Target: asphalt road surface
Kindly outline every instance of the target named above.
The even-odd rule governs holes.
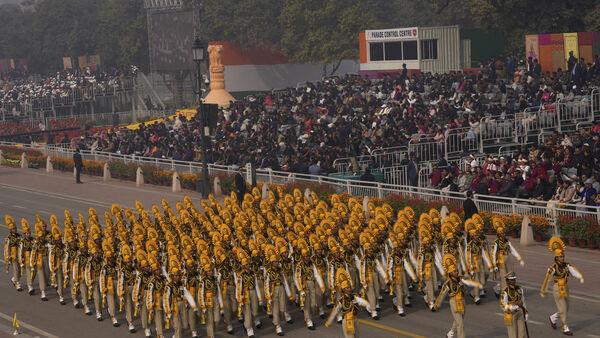
[[[147,187],[136,188],[132,183],[113,181],[106,184],[97,178],[84,177],[84,185],[75,185],[70,175],[50,174],[37,170],[25,170],[0,168],[0,215],[11,214],[16,218],[25,217],[33,219],[37,213],[47,218],[53,212],[62,221],[63,210],[67,208],[74,214],[79,211],[84,212],[93,206],[99,213],[109,209],[113,202],[132,208],[136,199],[148,207],[164,198],[171,203],[180,200],[187,194],[197,201],[199,195],[191,192],[173,193],[167,188]],[[135,322],[139,331],[131,335],[127,330],[123,314],[117,315],[122,325],[118,328],[113,328],[108,319],[98,323],[94,316],[85,316],[82,309],[75,309],[67,298],[67,305],[61,306],[54,290],[47,291],[50,301],[42,302],[37,293],[32,297],[25,292],[18,293],[12,286],[9,273],[0,272],[0,337],[12,336],[12,316],[16,313],[21,325],[20,337],[91,337],[144,337],[138,318]],[[452,325],[447,301],[439,312],[433,313],[427,310],[420,295],[413,293],[413,307],[408,308],[406,317],[399,317],[393,311],[390,297],[386,296],[382,304],[381,319],[377,321],[369,319],[366,313],[361,313],[358,331],[361,337],[443,337]],[[586,280],[585,284],[580,284],[574,279],[570,279],[571,298],[568,320],[569,325],[576,337],[600,338],[600,252],[567,248],[567,260],[582,270]],[[530,314],[528,328],[531,337],[563,337],[562,333],[551,329],[548,323],[548,316],[556,310],[551,293],[545,298],[541,298],[538,291],[546,269],[553,259],[544,244],[522,248],[518,246],[518,240],[513,240],[513,244],[518,248],[526,263],[525,267],[513,267],[526,292],[526,301]],[[500,308],[497,299],[493,296],[492,288],[495,283],[490,281],[487,285],[488,297],[478,306],[467,299],[465,328],[468,337],[505,337],[506,333]],[[315,316],[316,331],[304,329],[302,313],[294,307],[292,314],[295,323],[282,326],[289,337],[312,337],[333,338],[342,337],[340,325],[335,324],[328,328],[323,327],[323,320]],[[256,331],[256,337],[276,337],[273,327],[263,315],[264,328]],[[230,337],[220,322],[217,337]],[[235,336],[240,337],[246,336],[240,323],[235,328]],[[0,238],[3,242],[8,232],[4,225],[0,225]],[[191,336],[188,330],[183,336]]]

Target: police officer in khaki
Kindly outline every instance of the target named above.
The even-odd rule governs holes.
[[[504,314],[504,322],[507,328],[509,338],[524,338],[526,333],[525,326],[525,322],[527,319],[528,314],[525,306],[524,293],[522,288],[516,284],[516,276],[514,272],[510,272],[505,276],[507,286],[502,290],[500,304]]]

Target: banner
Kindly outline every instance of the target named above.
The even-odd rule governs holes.
[[[87,56],[79,56],[78,59],[78,65],[80,69],[84,69],[84,68],[88,67],[87,58]]]
[[[71,57],[63,57],[63,64],[64,70],[71,69],[73,68],[72,60]]]
[[[394,41],[405,40],[412,40],[417,39],[418,35],[418,27],[410,27],[408,28],[401,28],[378,30],[366,30],[365,33],[366,41],[383,41],[390,40]]]
[[[525,36],[526,54],[527,58],[531,57],[533,59],[538,59],[539,61],[539,39],[537,34],[535,35],[527,35]]]
[[[567,60],[568,62],[570,52],[572,51],[575,58],[579,58],[578,42],[577,33],[564,33],[564,44],[565,66],[566,69],[567,65]]]

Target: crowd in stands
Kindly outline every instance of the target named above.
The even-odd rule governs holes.
[[[43,100],[67,98],[72,97],[75,90],[81,90],[82,95],[87,95],[91,97],[92,93],[85,90],[93,86],[100,90],[117,89],[123,87],[124,79],[133,75],[137,72],[136,66],[132,66],[124,69],[113,69],[105,71],[93,70],[89,67],[81,70],[77,69],[71,69],[62,71],[50,76],[45,77],[40,79],[22,72],[14,72],[4,73],[0,78],[0,109],[3,109],[5,115],[19,115],[22,106],[27,104],[34,105],[39,105]]]
[[[581,204],[591,206],[600,205],[600,137],[600,123],[590,128],[584,128],[574,132],[561,134],[557,133],[547,138],[543,144],[520,147],[510,156],[489,156],[482,163],[473,157],[465,159],[464,169],[460,170],[456,167],[444,165],[436,168],[430,176],[432,187],[439,189],[445,193],[452,191],[459,192],[472,191],[480,195],[511,197],[549,201],[560,204]]]
[[[332,163],[337,158],[363,155],[379,148],[406,145],[412,138],[426,136],[443,137],[445,131],[455,128],[470,128],[476,132],[481,117],[493,117],[555,102],[559,98],[566,100],[588,92],[588,86],[599,78],[600,69],[595,63],[587,67],[583,75],[574,76],[572,70],[541,73],[537,60],[516,61],[512,58],[491,61],[475,73],[452,72],[443,74],[419,74],[409,75],[407,70],[380,80],[372,80],[355,76],[333,78],[276,94],[249,97],[220,112],[219,121],[208,155],[209,162],[228,165],[240,165],[253,160],[258,166],[301,173],[324,173],[333,172]],[[145,126],[138,131],[120,130],[90,137],[83,142],[88,148],[145,156],[189,160],[198,158],[199,136],[199,123],[182,120]]]

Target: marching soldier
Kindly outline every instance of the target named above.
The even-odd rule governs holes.
[[[162,299],[164,291],[166,285],[166,281],[162,273],[158,259],[154,253],[148,253],[148,261],[151,271],[151,275],[147,285],[145,304],[147,311],[148,319],[148,323],[154,322],[157,337],[164,338],[163,327],[163,316]]]
[[[218,322],[219,313],[218,298],[218,282],[214,272],[214,265],[210,258],[206,254],[201,254],[200,259],[200,267],[201,267],[199,280],[200,284],[198,290],[197,302],[200,312],[201,322],[206,325],[207,336],[210,338],[215,338],[215,323]]]
[[[504,322],[507,327],[509,338],[524,338],[526,333],[525,324],[528,316],[526,307],[525,306],[524,293],[522,288],[516,284],[516,276],[514,272],[509,272],[506,276],[506,281],[507,287],[502,291],[500,304],[504,314]]]
[[[136,331],[133,321],[133,310],[132,291],[136,276],[134,264],[132,260],[133,256],[130,246],[126,243],[122,243],[121,246],[117,274],[118,278],[117,285],[117,294],[119,302],[119,309],[120,313],[125,308],[125,315],[130,333],[135,333]]]
[[[445,272],[446,278],[441,291],[435,301],[433,306],[435,310],[439,310],[442,302],[447,294],[450,298],[450,308],[453,318],[453,324],[451,330],[445,335],[449,338],[455,337],[460,338],[465,338],[464,321],[465,306],[463,285],[466,285],[474,287],[482,287],[478,282],[466,279],[462,279],[458,274],[458,262],[456,258],[450,254],[445,254],[442,260],[442,264]]]
[[[103,259],[100,271],[99,282],[99,290],[101,297],[102,306],[107,306],[108,312],[114,327],[120,326],[116,318],[115,295],[115,284],[118,284],[117,271],[117,265],[112,242],[109,238],[104,239],[102,244],[103,254]]]
[[[435,288],[434,276],[436,272],[435,269],[435,261],[433,244],[430,232],[425,225],[420,227],[419,234],[420,246],[419,250],[417,272],[421,287],[422,288],[424,283],[425,291],[424,299],[429,309],[433,311],[435,298],[434,292]]]
[[[51,236],[49,237],[49,241],[48,264],[50,272],[51,286],[56,288],[59,299],[59,303],[64,306],[66,303],[63,297],[63,286],[64,281],[63,260],[65,255],[65,251],[62,234],[57,222],[57,219],[55,215],[51,215],[50,219],[51,227]]]
[[[310,254],[311,254],[308,244],[303,238],[299,238],[297,243],[298,251],[300,256],[296,262],[295,268],[294,279],[296,287],[299,292],[299,302],[300,306],[303,310],[305,323],[306,327],[310,330],[314,330],[315,327],[311,317],[311,312],[315,309],[321,307],[320,300],[317,296],[317,289],[321,290],[324,289],[324,284],[321,276],[311,260]]]
[[[33,272],[29,277],[28,285],[33,284],[33,280],[37,275],[38,279],[38,285],[40,289],[42,302],[48,300],[45,293],[46,281],[46,264],[45,259],[47,259],[47,255],[48,233],[46,225],[39,215],[36,217],[35,230],[35,234],[28,263],[32,272]],[[29,294],[32,294],[31,289]]]
[[[499,284],[494,287],[496,297],[500,297],[500,291],[506,288],[506,275],[508,272],[510,254],[518,261],[521,266],[524,266],[524,262],[517,251],[506,237],[505,232],[506,228],[504,222],[499,217],[495,217],[492,221],[493,226],[497,234],[497,238],[494,242],[492,250],[492,265],[495,272],[499,273]]]
[[[471,277],[481,285],[485,285],[486,280],[485,269],[492,269],[491,263],[480,235],[482,224],[480,225],[472,219],[468,219],[465,223],[465,232],[467,236],[466,254],[465,252],[467,272]],[[470,295],[476,305],[479,305],[481,301],[482,289],[477,287],[472,289]]]
[[[232,334],[234,331],[232,323],[232,317],[237,306],[235,295],[235,286],[233,273],[234,267],[233,259],[228,256],[224,248],[219,244],[221,243],[213,241],[214,247],[213,249],[216,262],[215,263],[218,279],[218,286],[219,290],[218,297],[219,306],[223,314],[224,321],[226,325],[227,333]]]
[[[569,304],[569,297],[567,281],[570,275],[580,280],[581,284],[585,282],[582,273],[576,267],[565,261],[565,246],[562,240],[558,237],[552,237],[549,242],[549,250],[555,255],[554,262],[548,269],[540,293],[541,297],[545,297],[547,288],[550,278],[554,279],[553,292],[554,298],[557,309],[557,312],[551,315],[549,319],[552,328],[556,330],[560,321],[562,331],[564,335],[572,336],[573,334],[567,325],[567,315]]]
[[[284,278],[282,269],[280,265],[277,249],[272,244],[267,244],[264,249],[266,260],[265,294],[265,298],[268,303],[268,308],[272,313],[276,334],[283,337],[284,333],[281,324],[280,318],[285,309],[286,294],[284,288]]]
[[[389,235],[392,251],[389,264],[390,286],[390,291],[391,295],[395,295],[394,302],[398,316],[405,316],[404,306],[407,299],[408,299],[406,274],[408,274],[413,282],[417,282],[417,277],[409,261],[406,235],[404,231],[409,230],[402,227],[401,223],[397,223]]]
[[[326,321],[325,326],[329,327],[337,315],[341,314],[343,318],[342,323],[342,331],[345,338],[353,338],[358,337],[357,322],[358,306],[364,307],[369,313],[372,310],[368,302],[354,293],[350,275],[345,269],[339,268],[336,272],[336,284],[335,288],[338,289],[339,298],[333,310]]]
[[[18,257],[21,240],[21,236],[17,231],[14,219],[9,215],[5,215],[5,223],[9,230],[9,235],[5,238],[4,253],[4,257],[6,268],[7,273],[9,269],[9,266],[12,271],[12,276],[11,281],[16,290],[20,292],[23,290],[20,283],[21,273],[21,268]]]

